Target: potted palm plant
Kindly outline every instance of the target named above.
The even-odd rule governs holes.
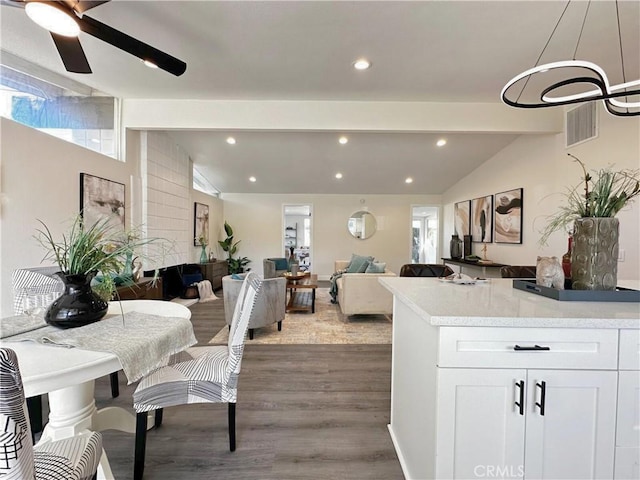
[[[60,269],[58,275],[65,285],[65,292],[49,306],[45,314],[47,323],[63,328],[82,326],[99,320],[106,314],[108,306],[107,302],[112,298],[116,289],[116,278],[120,277],[122,272],[128,270],[125,265],[131,261],[133,250],[156,240],[141,237],[137,234],[123,231],[120,227],[116,227],[109,217],[104,218],[89,226],[84,225],[82,217],[78,216],[74,220],[68,232],[62,235],[61,239],[56,240],[47,225],[39,219],[42,228],[37,230],[36,238],[46,251],[44,259],[55,262]],[[101,280],[92,285],[92,281],[98,274]]]
[[[556,231],[573,227],[573,244],[571,252],[571,270],[572,288],[579,290],[614,290],[617,285],[617,260],[618,254],[619,220],[615,217],[620,210],[632,202],[634,198],[640,194],[640,178],[639,171],[626,169],[615,171],[610,167],[603,168],[590,175],[583,162],[573,155],[569,154],[581,167],[583,172],[582,182],[566,192],[566,203],[562,205],[557,213],[549,217],[547,225],[543,231],[540,243],[545,244],[551,234]]]
[[[218,242],[223,251],[227,252],[228,256],[227,261],[228,262],[229,274],[242,273],[246,265],[250,263],[250,260],[246,257],[233,258],[238,249],[239,241],[234,242],[234,235],[232,227],[225,221],[224,226],[225,234],[228,236],[223,240]]]

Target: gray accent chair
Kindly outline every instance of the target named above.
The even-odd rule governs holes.
[[[265,278],[262,282],[262,287],[258,295],[255,307],[252,312],[249,322],[249,339],[252,340],[254,335],[254,329],[264,327],[277,322],[279,332],[282,328],[282,321],[285,317],[286,303],[286,277],[277,277],[275,278]],[[227,325],[231,325],[233,317],[234,310],[243,281],[237,279],[233,279],[231,274],[222,278],[225,319]]]
[[[267,258],[263,260],[263,275],[265,279],[274,278],[281,276],[288,271],[288,260],[282,256],[278,258]]]

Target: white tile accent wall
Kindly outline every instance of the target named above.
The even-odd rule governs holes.
[[[143,215],[145,228],[148,236],[164,238],[172,243],[168,252],[159,252],[155,245],[151,246],[144,266],[145,270],[188,262],[190,249],[193,244],[192,233],[192,207],[189,196],[191,181],[191,163],[187,152],[177,145],[166,134],[149,131],[141,133],[141,174],[143,181]]]

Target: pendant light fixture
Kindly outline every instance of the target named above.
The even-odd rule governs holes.
[[[67,37],[78,37],[80,31],[80,27],[69,11],[64,10],[58,3],[54,2],[28,1],[25,5],[25,12],[30,19],[43,28],[53,33]]]
[[[508,105],[520,108],[541,108],[599,100],[603,101],[608,113],[618,116],[640,116],[640,79],[627,81],[626,77],[618,0],[615,1],[615,5],[622,83],[611,85],[608,77],[603,68],[592,62],[584,60],[577,60],[576,56],[591,4],[591,0],[587,4],[572,59],[539,65],[541,59],[552,39],[572,0],[568,0],[551,34],[538,58],[534,67],[523,72],[511,79],[503,88],[501,94],[502,101]]]

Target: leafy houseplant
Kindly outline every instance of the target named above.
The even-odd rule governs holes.
[[[126,232],[115,226],[107,216],[90,226],[85,226],[82,217],[78,216],[74,220],[68,232],[62,235],[61,240],[55,240],[50,230],[45,223],[39,220],[43,228],[37,230],[36,238],[47,251],[43,260],[54,261],[60,269],[59,276],[65,284],[65,293],[50,306],[45,315],[45,319],[48,323],[65,328],[79,326],[97,321],[105,315],[108,307],[107,303],[113,296],[116,290],[116,280],[132,257],[134,249],[156,240],[141,238],[137,232]],[[102,279],[92,287],[91,282],[98,273]]]
[[[225,234],[228,236],[223,240],[218,242],[223,251],[227,252],[228,256],[227,261],[230,274],[239,273],[243,272],[246,265],[250,263],[250,260],[246,257],[233,258],[236,253],[237,253],[239,241],[234,242],[234,235],[232,227],[225,221],[224,226]]]
[[[583,177],[582,182],[566,192],[566,204],[560,207],[559,211],[550,217],[546,227],[542,232],[540,244],[545,244],[552,233],[561,230],[566,230],[577,218],[596,217],[614,217],[621,209],[632,201],[640,192],[640,178],[638,170],[626,170],[614,171],[610,168],[601,169],[595,173],[596,179],[588,172],[583,162],[573,155],[569,154],[580,165],[583,171]],[[583,186],[584,193],[580,193]]]
[[[632,202],[634,198],[640,194],[640,176],[638,170],[627,170],[613,171],[611,167],[601,169],[594,173],[595,177],[588,172],[583,162],[573,155],[569,154],[581,166],[583,173],[582,183],[566,191],[566,204],[560,207],[557,213],[549,217],[549,221],[542,233],[540,243],[545,244],[551,234],[556,231],[565,229],[573,223],[573,246],[571,256],[571,276],[573,289],[594,290],[615,290],[617,281],[618,233],[619,226],[618,219],[614,218],[621,209]]]

